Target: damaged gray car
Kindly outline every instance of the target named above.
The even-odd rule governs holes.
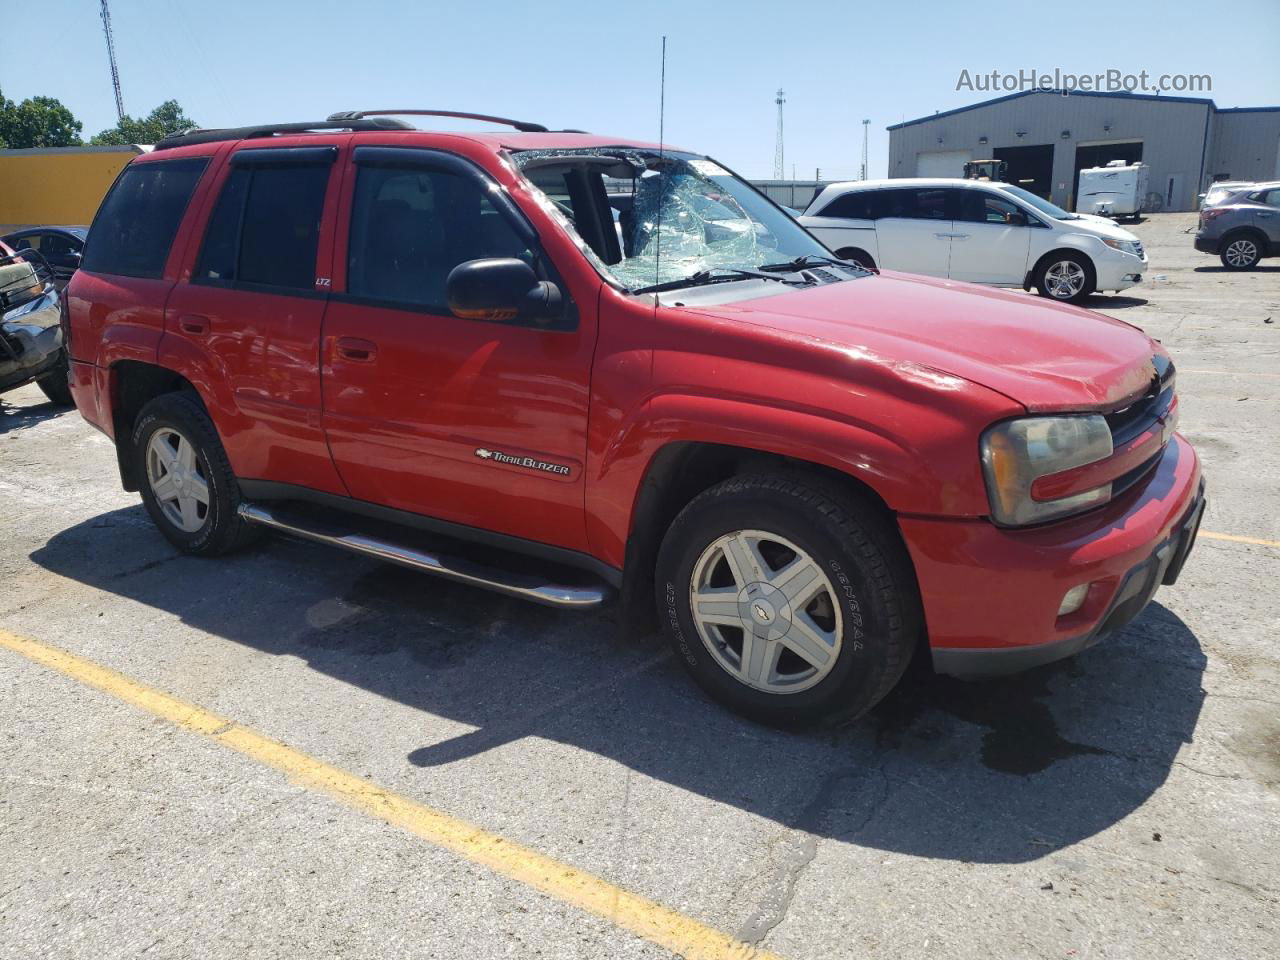
[[[68,383],[68,364],[61,321],[62,312],[52,270],[39,254],[32,251],[16,253],[0,242],[0,393],[34,382],[39,386],[49,400],[58,405],[70,406],[73,402]]]

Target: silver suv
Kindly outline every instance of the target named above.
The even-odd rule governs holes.
[[[1202,209],[1194,244],[1199,251],[1218,255],[1226,268],[1233,270],[1253,269],[1263,257],[1280,256],[1280,181],[1256,184],[1244,192],[1234,194],[1219,204]]]

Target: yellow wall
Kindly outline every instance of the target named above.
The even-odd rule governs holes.
[[[122,147],[106,151],[99,148],[63,148],[38,152],[20,151],[0,151],[0,232],[26,225],[89,225],[106,192],[121,169],[142,150],[137,147]]]

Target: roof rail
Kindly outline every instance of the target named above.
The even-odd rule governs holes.
[[[156,151],[184,146],[229,140],[237,140],[261,138],[282,134],[327,130],[369,131],[374,130],[410,130],[415,129],[411,124],[388,117],[373,117],[369,119],[353,118],[339,120],[329,119],[322,121],[269,124],[232,128],[194,128],[167,135],[154,145]]]
[[[548,128],[540,124],[481,114],[451,111],[418,109],[407,109],[405,110],[380,110],[346,111],[332,114],[327,119],[334,122],[359,120],[369,117],[406,115],[435,116],[477,120],[509,126],[521,132],[548,132]]]

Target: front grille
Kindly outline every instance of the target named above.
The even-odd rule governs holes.
[[[1173,362],[1164,356],[1155,356],[1153,360],[1155,374],[1146,392],[1126,408],[1104,415],[1111,430],[1114,447],[1118,448],[1148,429],[1167,413],[1173,401],[1175,386],[1175,372]]]
[[[1118,477],[1112,481],[1112,499],[1116,498],[1139,482],[1156,466],[1164,452],[1163,446],[1159,451],[1137,466]]]

